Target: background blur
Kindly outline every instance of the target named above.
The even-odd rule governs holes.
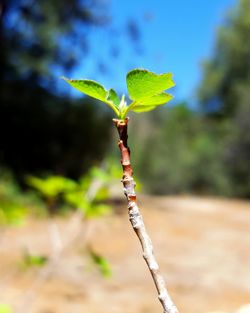
[[[143,280],[149,273],[135,274],[132,268],[141,271],[144,265],[138,261],[137,243],[124,238],[132,231],[121,224],[126,219],[119,181],[121,175],[118,150],[116,146],[117,136],[111,120],[113,114],[100,103],[73,90],[59,76],[99,80],[108,88],[115,88],[119,94],[126,92],[125,78],[127,71],[137,67],[157,72],[172,72],[177,86],[171,91],[175,98],[170,104],[146,114],[131,114],[129,140],[136,174],[146,216],[155,236],[164,272],[169,273],[174,295],[185,312],[206,312],[220,308],[232,313],[250,300],[250,290],[245,280],[247,270],[244,266],[250,257],[246,250],[249,240],[246,231],[249,226],[250,168],[250,0],[220,0],[204,2],[196,0],[186,2],[158,0],[154,1],[76,0],[67,1],[49,0],[0,0],[0,7],[0,211],[1,273],[3,278],[0,282],[0,313],[17,312],[41,312],[83,312],[100,312],[100,302],[113,294],[118,303],[103,308],[102,312],[124,312],[122,303],[130,302],[129,312],[151,312],[156,309],[153,289],[145,292]],[[209,230],[214,227],[217,231],[218,249],[208,253],[204,246],[212,243]],[[183,241],[190,236],[190,249],[200,240],[200,250],[190,252],[187,263],[180,264],[189,243]],[[96,273],[90,273],[88,257],[104,277],[113,277],[108,283]],[[215,264],[227,258],[224,275],[210,261],[214,258]],[[123,267],[131,267],[131,281],[125,281]],[[153,301],[139,306],[148,291]],[[199,263],[202,276],[205,267],[208,277],[197,279]],[[235,246],[239,248],[235,255],[222,254]],[[226,294],[221,295],[214,285],[225,286]],[[108,246],[98,238],[98,232],[102,231],[103,240],[109,240]],[[57,300],[49,302],[48,295],[52,291]],[[236,272],[240,282],[238,286],[232,278]],[[210,293],[215,305],[203,297]],[[164,255],[164,246],[171,250],[172,255]],[[147,213],[149,206],[163,208]],[[135,260],[129,246],[135,244]],[[133,285],[138,298],[133,298],[131,289]],[[91,287],[94,291],[91,297],[85,290]],[[190,307],[195,298],[198,308]],[[188,295],[189,288],[194,286],[194,292]],[[76,270],[84,266],[81,275]],[[203,254],[207,261],[199,259]],[[242,277],[238,272],[241,265]],[[195,227],[192,220],[198,221]],[[179,220],[180,213],[185,215]],[[40,303],[37,299],[40,292]]]

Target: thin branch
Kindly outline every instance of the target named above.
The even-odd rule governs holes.
[[[128,135],[127,132],[128,123],[129,119],[127,117],[125,120],[113,119],[113,121],[118,131],[119,135],[119,139],[118,144],[121,154],[121,162],[123,169],[123,176],[122,181],[124,188],[124,193],[127,199],[128,204],[128,208],[129,218],[133,228],[140,241],[142,247],[143,253],[143,257],[146,262],[155,284],[158,294],[159,301],[160,301],[164,310],[163,313],[178,313],[178,311],[171,299],[162,276],[160,273],[158,264],[153,253],[153,246],[150,238],[145,228],[144,222],[138,206],[136,199],[135,186],[135,182],[133,178],[133,172],[130,160],[130,150],[127,144]]]

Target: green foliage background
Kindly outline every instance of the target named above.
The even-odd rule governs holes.
[[[217,124],[212,122],[192,111],[184,104],[180,104],[168,110],[168,115],[160,111],[155,113],[148,121],[148,129],[139,152],[134,155],[136,165],[136,169],[139,173],[142,180],[145,184],[148,192],[159,194],[169,194],[190,193],[203,194],[228,195],[233,195],[233,183],[230,179],[227,166],[223,161],[226,144],[225,140],[227,133],[228,125],[225,123]],[[136,143],[139,139],[141,129],[137,129],[137,138],[133,140],[134,151],[136,148]],[[155,122],[164,126],[162,128],[154,130]]]
[[[190,109],[189,102],[178,104],[168,109],[162,108],[154,112],[144,120],[134,120],[135,127],[130,132],[136,134],[133,141],[134,160],[136,164],[136,169],[142,179],[146,184],[148,192],[160,194],[185,193],[211,194],[218,195],[250,198],[250,61],[250,0],[240,0],[234,10],[228,13],[224,24],[218,29],[214,52],[210,60],[204,62],[202,80],[198,89],[199,105],[194,111]]]
[[[118,163],[119,158],[115,145],[116,141],[111,118],[113,117],[105,107],[88,98],[80,99],[70,98],[58,89],[57,81],[61,73],[69,76],[79,57],[87,59],[91,54],[91,50],[87,49],[91,26],[105,28],[109,22],[107,6],[102,6],[99,1],[90,1],[89,5],[77,0],[62,5],[60,1],[53,0],[38,2],[36,6],[27,6],[25,1],[12,0],[3,6],[0,27],[1,44],[0,97],[0,134],[1,138],[0,161],[2,168],[9,168],[13,175],[13,185],[19,187],[15,182],[16,177],[22,188],[27,188],[25,177],[29,175],[41,176],[56,175],[78,179],[94,165],[98,165],[109,154],[114,154]],[[199,104],[194,111],[190,109],[190,98],[184,103],[159,108],[155,111],[139,115],[132,113],[129,130],[129,139],[136,174],[142,179],[146,191],[159,194],[182,193],[214,194],[226,196],[250,197],[250,30],[250,0],[240,0],[226,18],[224,23],[218,30],[214,51],[210,59],[204,62],[202,80],[198,88]],[[3,180],[0,197],[2,213],[6,202],[6,189],[13,190],[1,169]],[[23,189],[13,197],[21,207],[24,200],[20,198]],[[116,95],[111,91],[108,100],[118,104]],[[18,25],[11,27],[12,16],[17,16]],[[66,49],[71,43],[76,43],[72,49]],[[133,98],[133,83],[129,91]],[[51,73],[58,73],[52,77]]]

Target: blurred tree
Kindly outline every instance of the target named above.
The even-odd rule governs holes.
[[[54,172],[58,174],[76,177],[80,176],[91,164],[94,164],[101,160],[105,151],[106,144],[100,137],[100,132],[109,138],[110,128],[109,130],[110,117],[106,112],[100,111],[98,115],[93,109],[93,103],[89,100],[73,100],[53,95],[44,89],[38,86],[31,86],[22,81],[18,81],[4,85],[4,92],[1,96],[2,100],[0,107],[0,127],[1,139],[0,162],[5,165],[9,166],[18,176],[24,174],[29,173]],[[99,141],[97,146],[94,141]],[[17,99],[14,95],[18,95]]]
[[[219,28],[215,51],[210,61],[206,62],[204,66],[204,77],[199,90],[199,96],[203,109],[208,116],[213,117],[226,119],[229,126],[229,131],[226,138],[224,138],[226,142],[224,160],[231,174],[231,178],[234,183],[233,194],[239,196],[245,196],[250,197],[250,91],[250,0],[240,0],[236,8],[231,12],[223,26]]]
[[[224,127],[216,125],[213,121],[207,121],[201,116],[189,109],[187,105],[184,103],[175,106],[167,111],[164,109],[153,117],[153,122],[149,123],[147,127],[149,132],[141,150],[139,155],[135,155],[137,168],[149,191],[160,194],[186,193],[213,194],[230,194],[230,186],[225,169],[224,164],[221,162],[224,145],[221,139],[224,133]],[[163,125],[161,128],[154,128],[157,123]],[[141,134],[139,129],[138,136]]]
[[[226,142],[226,146],[225,153],[223,161],[227,164],[229,171],[231,175],[231,179],[234,183],[233,190],[232,194],[239,197],[250,197],[250,82],[242,85],[242,90],[239,89],[238,102],[238,107],[234,116],[228,122],[230,129],[225,140]]]
[[[250,83],[250,0],[239,0],[238,5],[235,9],[231,11],[223,26],[220,27],[218,31],[217,41],[214,54],[210,61],[205,62],[204,67],[204,73],[203,80],[199,89],[199,97],[205,111],[205,112],[225,116],[231,116],[238,110],[243,90],[249,89]]]
[[[14,75],[27,80],[31,80],[34,85],[36,82],[45,84],[48,88],[53,77],[51,71],[55,72],[57,68],[63,67],[63,72],[70,70],[75,66],[78,60],[85,58],[88,50],[88,42],[87,37],[92,26],[103,26],[108,23],[107,6],[103,1],[89,0],[74,0],[70,1],[46,0],[41,1],[27,0],[11,0],[9,1],[1,0],[1,40],[1,53],[3,57],[3,62],[8,65],[8,72],[2,71],[9,79],[11,74],[10,69],[14,70]]]
[[[111,116],[104,110],[100,109],[99,114],[94,113],[92,107],[93,102],[88,97],[82,100],[70,99],[63,97],[57,83],[62,72],[69,75],[80,61],[88,59],[90,52],[88,46],[92,29],[104,28],[109,25],[110,19],[108,15],[108,2],[96,0],[74,0],[70,1],[48,0],[39,1],[29,0],[0,0],[0,123],[1,144],[0,151],[0,163],[11,168],[16,174],[37,173],[44,171],[77,177],[90,166],[102,159],[105,152],[104,138],[109,138],[109,127],[107,122]],[[98,64],[99,60],[93,60]]]

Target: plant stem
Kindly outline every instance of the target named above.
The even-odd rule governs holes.
[[[123,176],[122,181],[124,188],[124,193],[127,199],[128,207],[129,219],[135,232],[139,239],[142,247],[143,253],[143,257],[146,262],[155,284],[158,293],[158,297],[163,307],[165,313],[178,313],[178,311],[171,299],[168,292],[163,278],[159,271],[159,266],[157,262],[153,253],[153,246],[150,238],[145,228],[144,222],[138,206],[137,205],[135,189],[135,182],[133,178],[133,172],[130,160],[130,150],[127,144],[127,139],[128,137],[127,130],[129,118],[124,119],[126,120],[112,119],[118,131],[119,135],[118,147],[119,147],[121,155],[121,162],[123,169]]]

